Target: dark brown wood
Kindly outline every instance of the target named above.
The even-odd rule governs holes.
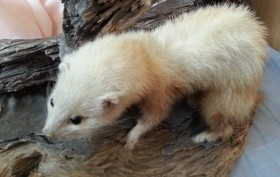
[[[127,29],[134,24],[137,19],[144,13],[149,9],[156,0],[86,0],[82,1],[70,0],[64,0],[64,10],[63,29],[65,33],[64,44],[68,51],[74,50],[87,41],[92,40],[96,37],[104,34],[113,32],[118,33],[123,31]],[[63,56],[65,52],[61,49],[61,56]]]
[[[58,44],[62,37],[58,36],[56,37],[48,38],[44,39],[30,40],[0,40],[0,93],[5,92],[10,92],[17,91],[28,86],[37,85],[48,81],[55,80],[57,68],[59,61],[58,52],[59,54],[59,49]]]

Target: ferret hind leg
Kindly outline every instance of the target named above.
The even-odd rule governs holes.
[[[237,90],[239,91],[229,89],[228,90],[218,91],[210,91],[201,101],[201,114],[206,124],[209,126],[210,130],[202,132],[192,137],[193,141],[196,143],[212,143],[218,140],[226,141],[231,137],[234,132],[232,126],[238,124],[243,124],[248,121],[255,106],[259,98],[259,94],[257,89],[251,89]]]

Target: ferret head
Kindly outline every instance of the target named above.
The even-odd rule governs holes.
[[[127,107],[123,94],[124,88],[120,88],[123,84],[119,82],[118,76],[124,73],[119,73],[124,68],[117,64],[110,65],[109,57],[117,57],[115,56],[109,56],[115,53],[114,52],[104,53],[101,51],[98,52],[98,56],[93,53],[89,46],[85,46],[80,50],[66,57],[59,66],[59,70],[58,79],[53,90],[48,99],[47,104],[47,117],[45,125],[43,129],[43,133],[51,138],[65,140],[83,137],[87,137],[95,132],[100,128],[112,124],[116,120]],[[89,56],[102,57],[95,60],[103,63],[92,62]]]

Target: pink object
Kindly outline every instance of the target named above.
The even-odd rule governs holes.
[[[56,35],[62,33],[62,18],[63,6],[60,0],[0,0],[0,39],[32,39],[48,37]]]

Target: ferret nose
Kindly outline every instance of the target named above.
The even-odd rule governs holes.
[[[50,138],[54,137],[53,136],[53,134],[49,129],[43,128],[43,131],[42,131],[44,135],[45,135]]]

